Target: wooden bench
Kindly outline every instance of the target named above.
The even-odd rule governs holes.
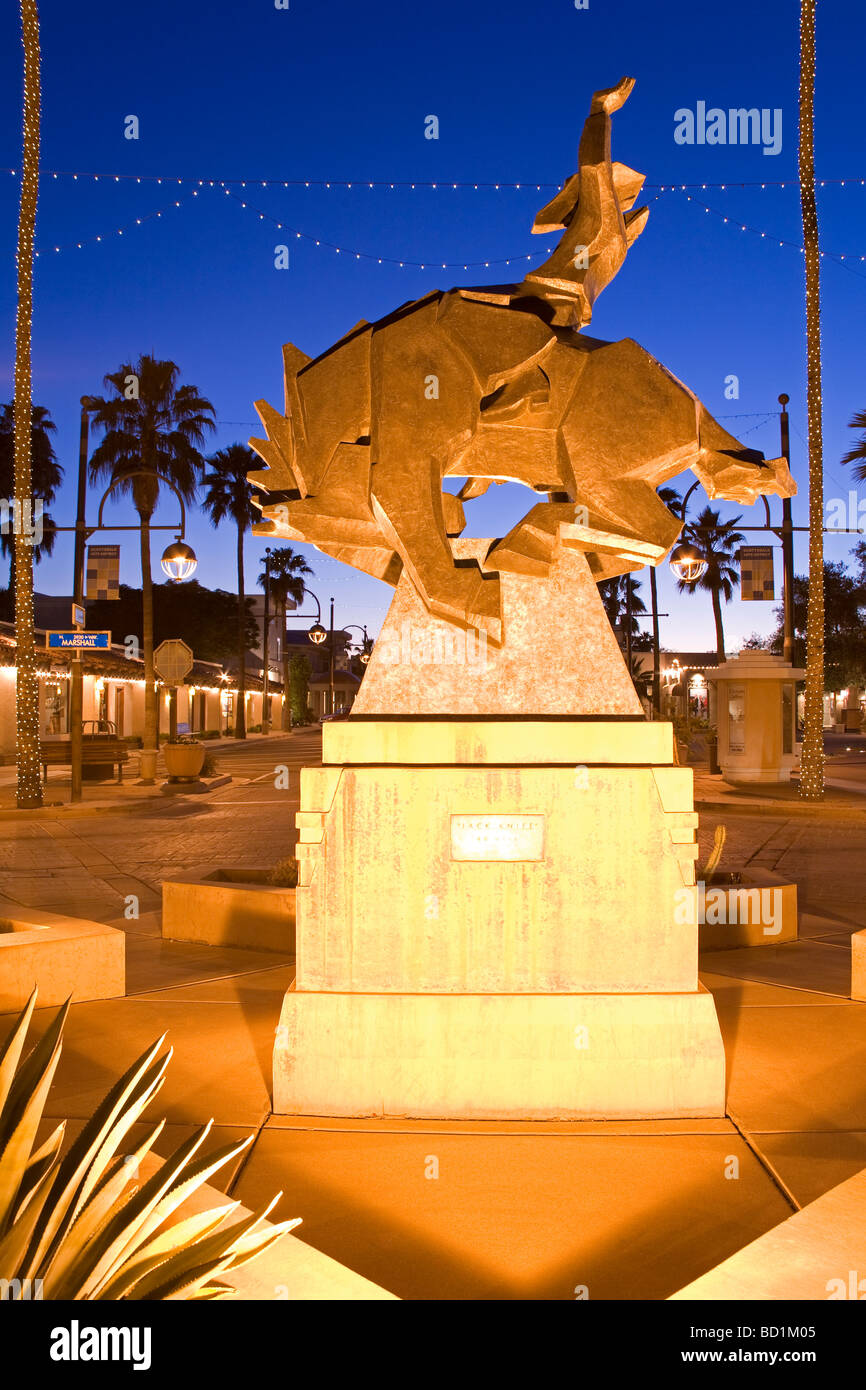
[[[122,766],[129,761],[128,747],[119,739],[106,736],[85,736],[82,743],[82,767],[108,765],[117,767],[117,782],[122,783]],[[43,771],[43,781],[47,782],[47,766],[71,766],[71,742],[67,739],[51,742],[42,742],[40,746],[40,760]]]

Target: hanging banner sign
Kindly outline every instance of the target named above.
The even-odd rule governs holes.
[[[119,567],[120,545],[90,545],[87,551],[86,580],[86,598],[91,599],[119,599]]]
[[[746,601],[775,601],[774,580],[774,559],[772,546],[742,547],[738,553],[741,582],[741,600]]]

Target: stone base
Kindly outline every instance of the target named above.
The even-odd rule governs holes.
[[[431,994],[288,992],[284,999],[274,1054],[274,1112],[342,1116],[558,1120],[723,1116],[725,1075],[724,1051],[712,996],[701,987],[693,994]]]

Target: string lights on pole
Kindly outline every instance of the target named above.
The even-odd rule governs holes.
[[[40,115],[41,100],[39,26],[36,0],[20,0],[24,62],[23,147],[17,254],[17,300],[14,385],[14,493],[20,518],[30,501],[32,492],[32,375],[31,358],[34,238],[39,188]],[[40,767],[39,684],[36,667],[33,595],[33,547],[19,524],[14,535],[15,580],[15,623],[17,643],[16,722],[17,807],[21,809],[39,808],[43,803]]]
[[[820,252],[814,167],[815,23],[816,0],[801,0],[799,97],[800,137],[798,154],[804,250],[806,309],[808,460],[809,466],[809,573],[806,639],[806,674],[803,747],[801,758],[800,795],[803,800],[818,801],[824,797],[823,705],[824,694],[823,478],[822,377],[820,319]]]

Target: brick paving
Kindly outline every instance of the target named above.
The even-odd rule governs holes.
[[[317,728],[298,730],[287,736],[217,748],[214,755],[219,772],[229,772],[235,781],[206,795],[168,796],[150,792],[130,809],[127,799],[139,789],[113,789],[118,811],[99,809],[89,815],[86,806],[73,817],[64,811],[0,823],[0,897],[9,904],[63,911],[113,924],[123,915],[127,894],[137,894],[142,914],[160,907],[160,885],[165,876],[203,864],[268,866],[292,853],[296,837],[294,818],[298,806],[300,767],[320,760],[321,733]],[[276,787],[277,768],[288,768],[288,787]]]

